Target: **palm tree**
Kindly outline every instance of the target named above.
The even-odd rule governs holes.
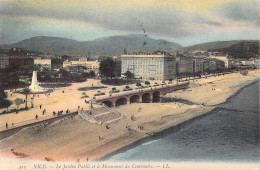
[[[23,95],[24,93],[26,97],[25,108],[27,108],[27,102],[28,96],[31,92],[32,91],[28,88],[24,88],[22,92],[23,92]]]
[[[14,101],[14,102],[17,106],[17,110],[19,107],[19,105],[23,103],[23,99],[19,98],[16,98]]]

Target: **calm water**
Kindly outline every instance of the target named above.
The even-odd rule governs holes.
[[[259,161],[259,81],[243,89],[226,103],[215,109],[207,115],[185,124],[179,127],[173,128],[167,132],[149,140],[130,149],[124,149],[119,153],[105,159],[109,161],[251,161]]]

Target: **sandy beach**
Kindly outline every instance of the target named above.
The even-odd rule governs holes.
[[[245,76],[239,73],[235,73],[193,80],[190,80],[190,87],[185,90],[181,90],[166,94],[164,97],[183,99],[193,102],[195,104],[186,104],[178,102],[162,103],[137,103],[128,105],[124,105],[117,108],[118,111],[124,114],[123,118],[109,125],[109,129],[94,123],[90,123],[77,115],[73,117],[67,117],[50,124],[47,123],[25,128],[15,134],[4,139],[0,140],[0,157],[9,158],[16,158],[9,150],[13,149],[18,152],[22,152],[26,154],[26,159],[31,159],[44,160],[45,156],[57,161],[75,161],[79,159],[81,162],[95,160],[150,135],[161,131],[184,122],[200,115],[202,115],[214,109],[216,105],[225,102],[228,98],[236,93],[240,89],[259,79],[259,70],[252,70]],[[67,102],[62,105],[73,106],[81,105],[85,102],[80,99],[75,100],[70,99],[71,95],[76,95],[80,98],[81,92],[75,94],[67,93],[68,97],[62,100]],[[1,115],[1,123],[12,118],[15,122],[17,116],[13,114],[8,115]],[[56,100],[60,100],[60,96],[57,94],[62,94],[62,88],[50,95]],[[19,117],[17,121],[21,120],[27,115],[29,118],[34,113],[27,113]],[[74,89],[83,86],[76,84],[66,88]],[[56,107],[55,103],[51,103],[52,109]],[[36,103],[37,107],[40,103],[40,98]],[[97,80],[95,83],[98,84]]]

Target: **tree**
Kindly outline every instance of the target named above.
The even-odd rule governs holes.
[[[16,98],[14,101],[14,102],[17,106],[18,109],[19,107],[19,105],[23,103],[23,99],[20,98]]]
[[[114,78],[116,74],[115,75],[116,69],[116,65],[115,61],[110,58],[108,58],[106,59],[101,61],[99,69],[101,76],[108,77],[110,77],[112,80],[113,76]]]
[[[11,101],[7,99],[4,99],[0,101],[0,105],[5,108],[7,109],[8,112],[8,108],[11,104],[12,106],[12,101]]]
[[[129,71],[127,71],[127,72],[123,74],[126,76],[127,80],[129,80],[130,78],[130,80],[134,78],[135,77],[133,73]]]
[[[95,77],[96,75],[94,71],[92,69],[89,73],[89,77]]]
[[[24,88],[22,91],[22,92],[26,97],[25,108],[27,108],[27,105],[28,95],[30,95],[31,91],[29,88]]]
[[[4,90],[0,87],[0,100],[6,98],[7,96]]]

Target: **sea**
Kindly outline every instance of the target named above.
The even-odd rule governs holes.
[[[242,89],[224,103],[219,105],[212,111],[204,115],[167,130],[158,134],[154,137],[150,137],[137,142],[105,157],[102,161],[185,161],[224,162],[259,162],[259,80]]]

